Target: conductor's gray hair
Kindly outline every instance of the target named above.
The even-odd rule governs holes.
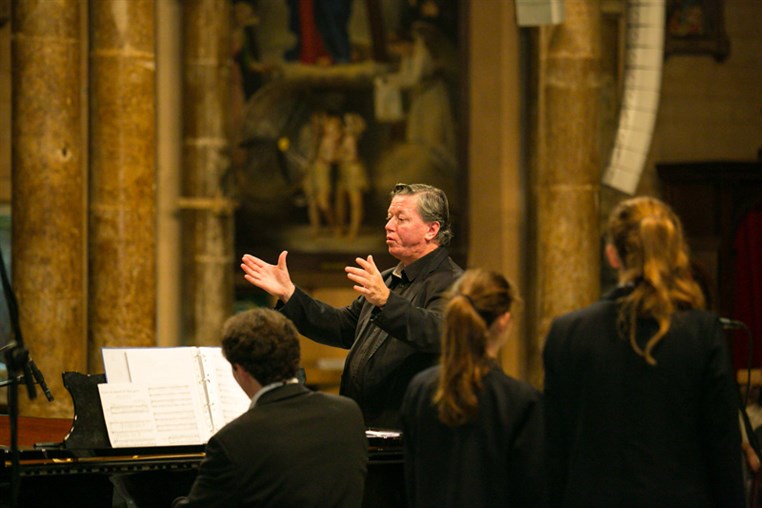
[[[440,228],[435,240],[440,246],[447,246],[453,237],[453,233],[451,228],[448,199],[445,193],[440,189],[430,185],[424,184],[413,184],[397,183],[390,194],[391,198],[402,195],[412,195],[417,196],[417,210],[422,219],[426,222],[439,222]]]

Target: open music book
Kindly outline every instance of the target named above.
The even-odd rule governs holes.
[[[103,348],[102,353],[107,383],[98,385],[105,422],[112,448],[129,447],[204,444],[216,432],[248,409],[250,400],[234,379],[230,365],[224,357],[219,347],[153,347],[149,348]]]

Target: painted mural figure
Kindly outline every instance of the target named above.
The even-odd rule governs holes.
[[[308,170],[304,180],[304,189],[308,205],[308,214],[312,236],[318,235],[323,221],[330,229],[335,227],[334,213],[331,202],[332,186],[332,172],[333,166],[337,161],[342,135],[342,122],[339,116],[326,114],[320,116],[320,138],[316,153],[315,160],[308,166]]]
[[[336,212],[337,228],[350,239],[356,238],[363,219],[363,194],[369,189],[369,184],[366,166],[359,156],[358,151],[358,140],[366,128],[366,123],[361,115],[352,112],[344,114],[344,130],[339,152],[338,178],[336,188]],[[349,221],[347,227],[347,203],[349,207]]]
[[[351,14],[352,0],[286,0],[289,7],[289,28],[296,37],[296,42],[294,46],[285,52],[284,56],[287,61],[299,61],[310,64],[316,64],[348,63],[351,57],[351,48],[348,30],[348,24]]]
[[[411,28],[412,42],[402,46],[402,55],[398,72],[381,77],[381,85],[394,86],[410,91],[410,105],[407,113],[406,132],[406,142],[424,145],[449,158],[455,158],[455,123],[447,84],[444,78],[445,66],[450,64],[443,53],[444,39],[435,26],[425,22],[414,22]]]
[[[705,31],[705,16],[703,2],[695,0],[676,0],[668,3],[667,24],[668,33],[675,36],[703,35]]]

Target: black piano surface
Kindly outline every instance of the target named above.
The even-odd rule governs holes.
[[[197,467],[204,457],[203,446],[158,447],[91,450],[71,450],[47,445],[43,447],[20,449],[20,490],[18,507],[107,507],[111,506],[168,507],[174,498],[188,493],[195,477]],[[401,439],[392,437],[385,437],[369,436],[369,478],[392,476],[401,480],[402,468]],[[1,447],[2,465],[0,469],[0,499],[8,500],[10,491],[11,465],[10,449]],[[404,488],[401,483],[397,483],[395,490]],[[365,504],[374,505],[372,500]]]

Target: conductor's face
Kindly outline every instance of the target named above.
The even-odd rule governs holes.
[[[388,252],[406,266],[439,247],[435,240],[439,228],[439,222],[425,222],[417,211],[418,198],[414,195],[399,195],[393,197],[387,213],[387,222],[385,227]]]

